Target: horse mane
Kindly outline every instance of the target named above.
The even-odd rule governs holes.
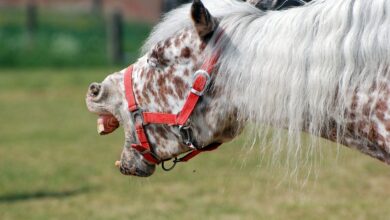
[[[220,20],[219,30],[224,33],[218,43],[209,45],[207,51],[220,50],[219,73],[214,84],[223,86],[226,95],[230,97],[232,103],[226,103],[227,107],[239,107],[239,120],[253,123],[251,130],[265,134],[270,127],[287,128],[288,155],[299,157],[301,145],[301,131],[304,130],[319,137],[332,120],[339,125],[345,124],[345,108],[351,104],[351,90],[368,90],[379,77],[387,78],[390,59],[390,27],[390,1],[386,0],[316,0],[304,6],[281,11],[262,11],[246,3],[230,0],[203,0],[204,4],[214,16]],[[148,51],[152,46],[191,25],[189,4],[167,14],[162,22],[156,26],[143,48],[144,52]],[[285,138],[285,132],[272,130],[274,144]],[[338,127],[338,137],[342,136],[343,127]],[[275,152],[279,152],[281,148],[275,147]]]

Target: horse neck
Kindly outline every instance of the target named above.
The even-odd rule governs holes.
[[[390,23],[389,17],[382,8],[390,6],[390,2],[384,0],[376,1],[330,1],[319,1],[309,5],[280,12],[271,12],[267,14],[256,13],[244,8],[241,13],[236,13],[222,19],[220,26],[224,29],[225,35],[221,40],[220,47],[223,51],[220,62],[220,69],[222,73],[217,81],[225,85],[226,91],[232,97],[232,101],[237,106],[246,106],[240,109],[245,117],[249,116],[257,123],[271,123],[290,128],[297,131],[302,129],[308,116],[313,119],[311,127],[313,132],[319,132],[322,122],[334,113],[334,100],[341,90],[346,93],[353,86],[365,81],[370,81],[377,76],[378,63],[388,63],[390,58],[386,42],[389,29],[380,27]],[[335,114],[342,114],[345,105],[335,110]],[[370,70],[362,71],[368,65]]]

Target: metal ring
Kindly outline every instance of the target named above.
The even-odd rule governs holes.
[[[192,141],[192,131],[190,125],[185,125],[187,126],[179,126],[179,133],[181,137],[182,141],[182,143],[191,148],[193,148],[190,146],[193,146]]]
[[[165,162],[167,161],[162,161],[161,164],[161,166],[163,170],[168,172],[169,171],[170,171],[175,167],[177,162],[178,162],[177,158],[175,156],[175,159],[171,162],[173,162],[172,166],[168,168],[165,167]]]

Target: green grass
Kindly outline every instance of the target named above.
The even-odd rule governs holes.
[[[35,34],[30,38],[25,27],[26,19],[25,11],[20,9],[0,8],[0,67],[37,67],[48,66],[55,67],[96,66],[101,67],[112,65],[108,60],[107,43],[107,19],[89,13],[66,11],[58,11],[38,10],[38,26]],[[126,22],[124,26],[124,47],[126,63],[132,61],[137,58],[139,45],[141,45],[151,29],[152,25]]]
[[[269,160],[269,153],[260,156],[260,149],[250,150],[241,146],[245,141],[244,137],[223,146],[217,151],[199,156],[186,164],[181,164],[171,172],[164,172],[159,168],[153,176],[147,179],[122,176],[114,166],[114,161],[118,159],[122,148],[123,134],[119,130],[111,135],[103,137],[98,136],[95,129],[96,117],[87,111],[84,102],[86,89],[90,82],[102,80],[113,69],[70,70],[46,69],[42,70],[8,70],[0,69],[0,219],[195,219],[370,219],[387,219],[390,215],[390,176],[389,167],[373,159],[346,148],[340,148],[337,155],[337,146],[323,141],[322,160],[318,160],[317,174],[309,177],[305,186],[288,178],[283,178],[284,168],[269,167],[266,162],[259,162]]]

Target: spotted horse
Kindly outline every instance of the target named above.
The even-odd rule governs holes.
[[[86,96],[88,110],[98,115],[98,130],[100,134],[109,134],[121,125],[125,132],[125,141],[120,161],[115,162],[122,174],[147,177],[153,174],[157,165],[173,159],[174,164],[187,161],[202,152],[214,149],[238,136],[246,125],[251,124],[250,129],[264,131],[264,127],[287,130],[289,153],[300,149],[300,135],[302,131],[334,141],[390,164],[390,82],[389,78],[390,48],[388,41],[390,34],[390,1],[384,0],[369,1],[363,0],[315,0],[303,6],[287,10],[265,12],[248,3],[234,0],[194,0],[193,2],[169,13],[161,23],[156,26],[144,46],[144,55],[127,68],[110,75],[100,83],[91,83]],[[274,139],[284,138],[278,132],[272,132]]]

